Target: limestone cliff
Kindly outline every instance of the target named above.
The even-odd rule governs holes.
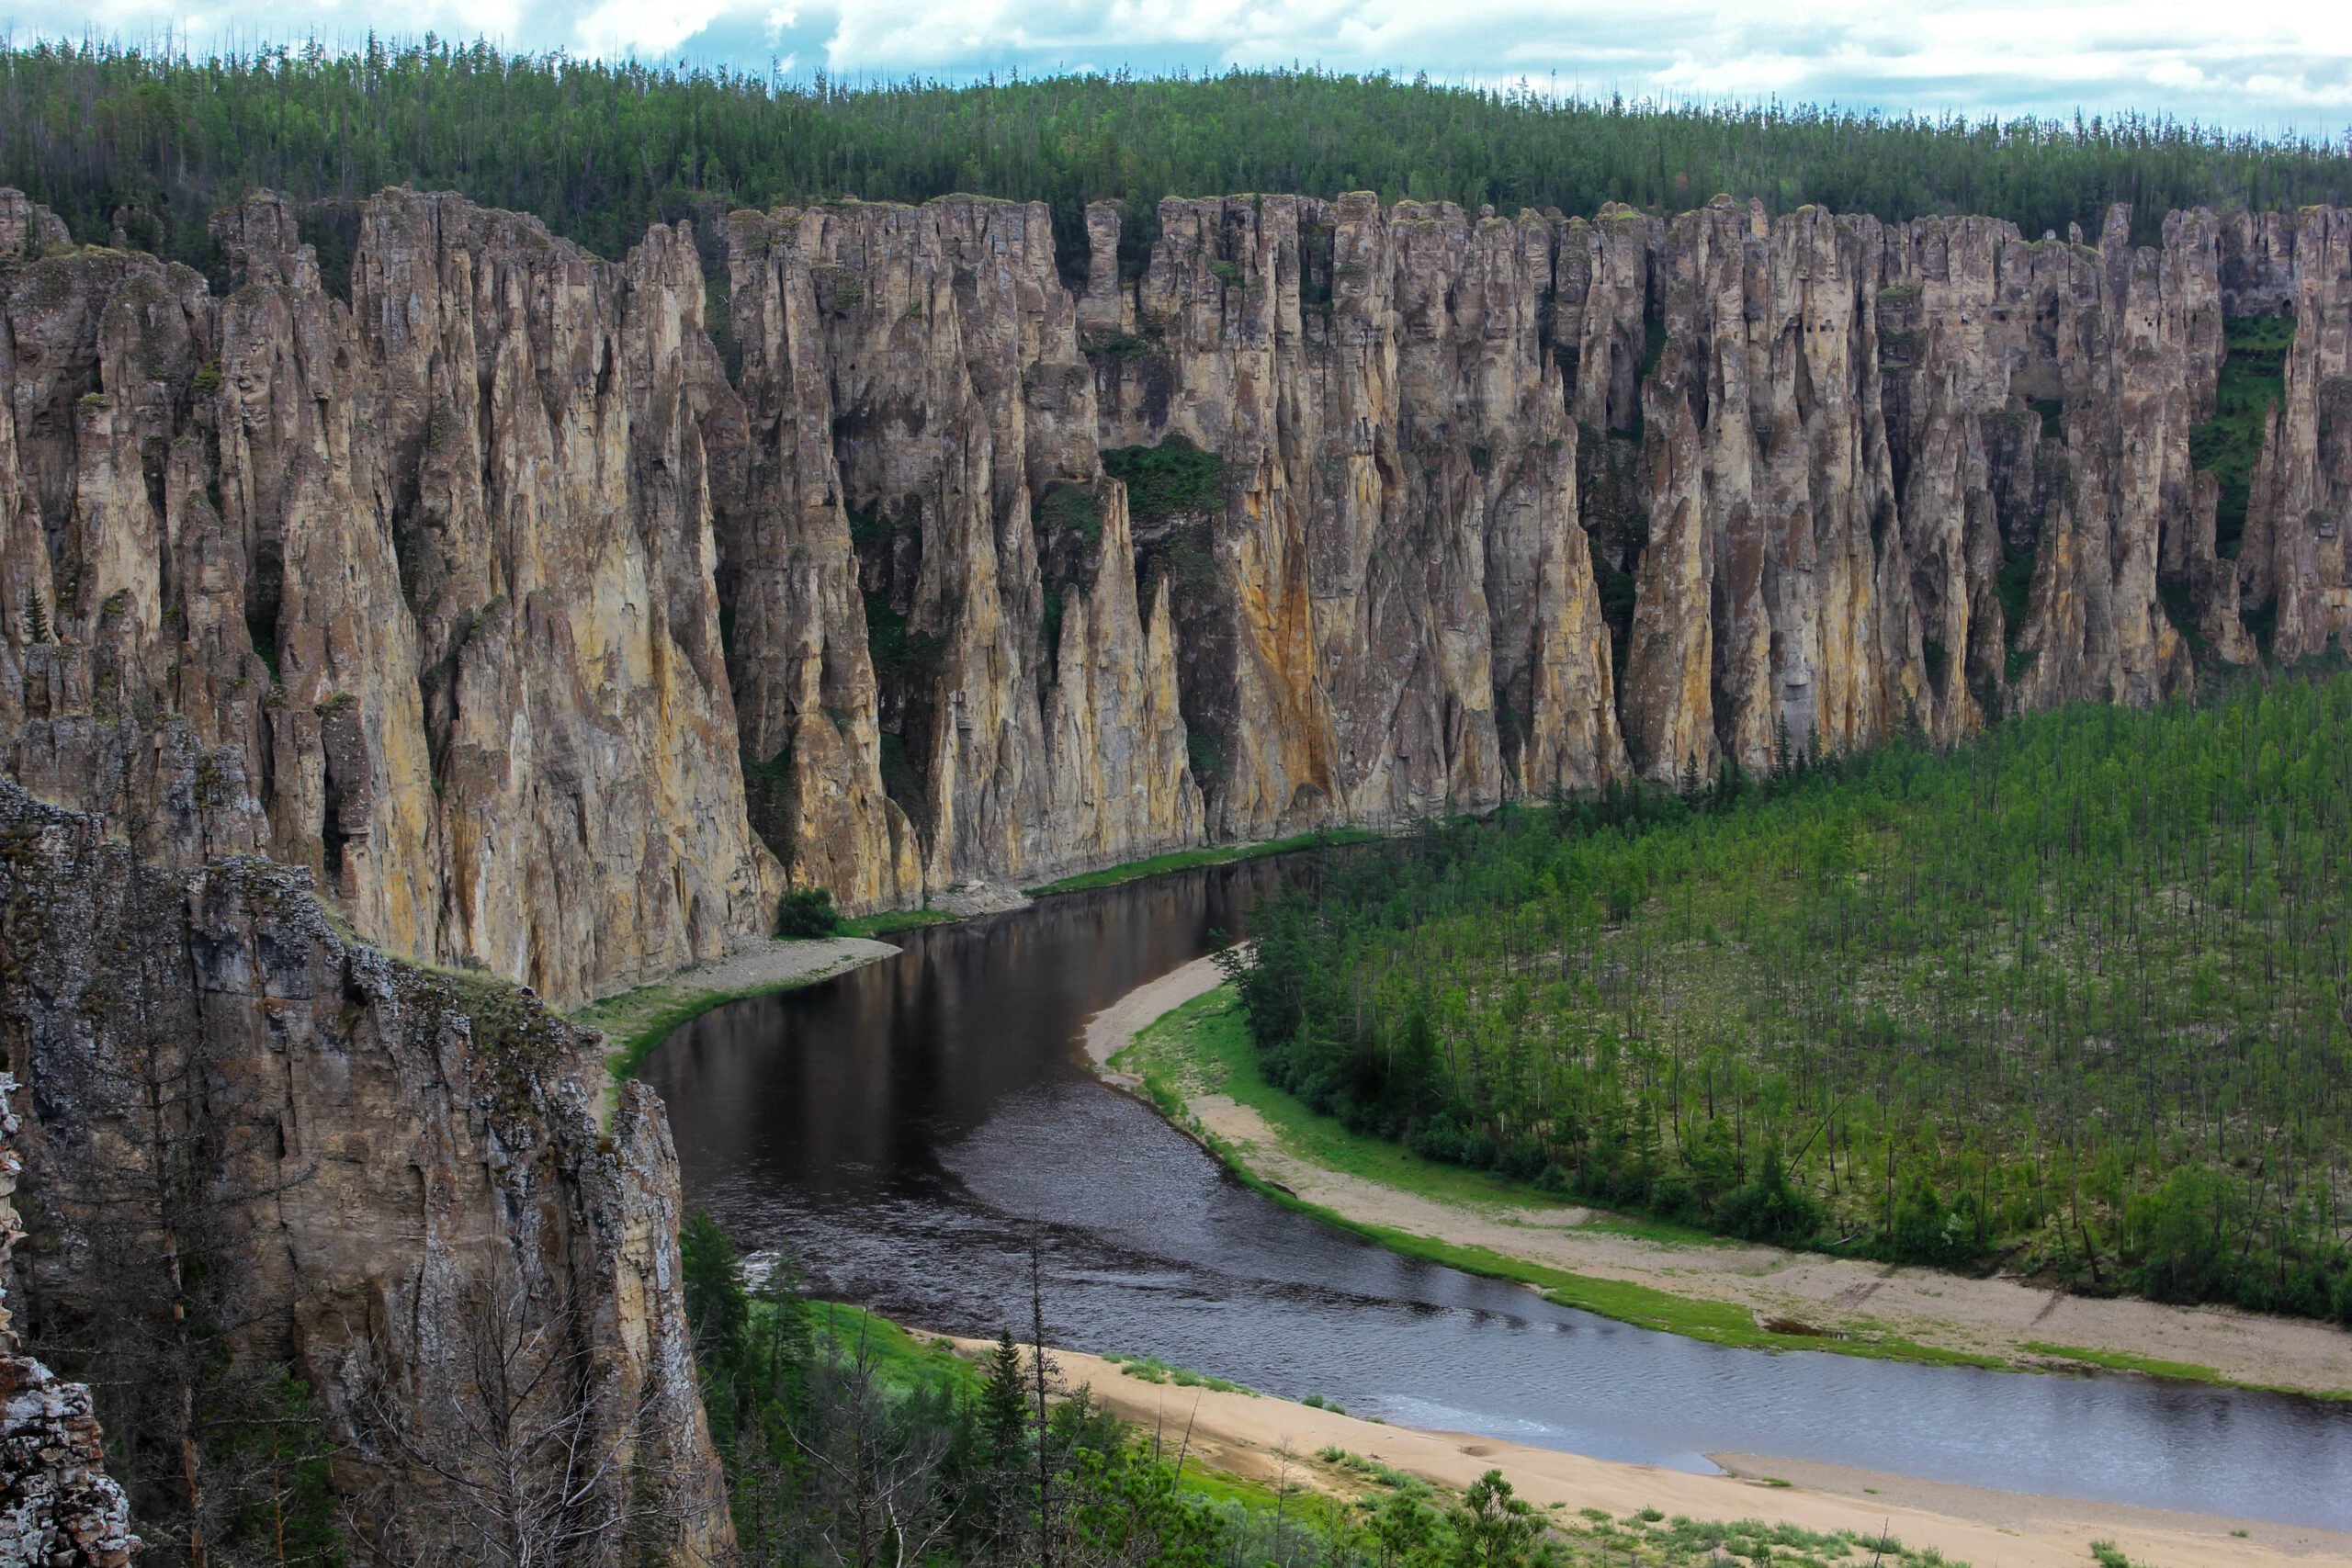
[[[0,190],[1,1043],[32,1099],[21,1148],[43,1223],[14,1269],[21,1301],[70,1322],[97,1289],[86,1194],[144,1148],[120,1089],[125,1050],[194,1052],[253,1137],[212,1170],[229,1254],[262,1308],[242,1353],[300,1363],[368,1481],[405,1473],[381,1413],[447,1411],[447,1326],[487,1280],[525,1283],[645,1429],[615,1436],[662,1483],[670,1549],[723,1553],[726,1529],[676,1303],[675,1179],[659,1105],[633,1089],[603,1136],[588,1111],[596,1048],[493,975],[569,1007],[758,936],[787,884],[822,886],[853,908],[910,902],[969,878],[1025,880],[1203,841],[1449,811],[1867,744],[1909,726],[1948,742],[2005,713],[2074,700],[2148,703],[2192,684],[2194,659],[2301,660],[2352,638],[2352,216],[2184,213],[2038,240],[1983,217],[1881,220],[1718,200],[1670,219],[1612,206],[1591,218],[1268,195],[1166,201],[1140,269],[1123,271],[1120,210],[1091,209],[1084,254],[1056,256],[1046,208],[968,197],[735,213],[705,262],[684,227],[658,227],[617,263],[454,197],[392,189],[349,209],[348,278],[326,279],[286,203],[260,193],[217,216],[223,278],[72,238],[22,195]],[[2225,502],[2215,411],[2256,338],[2277,357]],[[25,1373],[66,1450],[87,1456],[86,1407]],[[120,1531],[103,1522],[74,1538],[105,1562]]]
[[[1659,781],[1868,743],[1910,725],[1949,741],[2006,711],[2082,698],[2146,703],[2192,682],[2191,637],[2225,660],[2254,656],[2238,611],[2271,598],[2271,513],[2323,516],[2330,317],[2345,288],[2316,255],[2328,226],[2177,214],[2143,246],[2119,208],[2093,244],[1964,217],[1899,224],[1720,201],[1668,220],[1614,207],[1588,220],[1354,197],[1169,200],[1141,274],[1121,274],[1118,209],[1090,210],[1082,288],[1056,270],[1042,209],[967,198],[737,214],[729,235],[746,403],[770,411],[751,446],[770,475],[721,539],[737,606],[732,660],[752,762],[787,782],[777,852],[854,900],[902,897],[962,874],[1020,874],[1187,841],[1473,807],[1641,774]],[[1126,513],[1137,614],[1088,604],[1097,667],[1136,667],[1140,688],[1049,744],[1031,716],[1081,713],[1055,655],[1074,597],[1054,539],[1116,532],[1111,458],[1182,446],[1221,465],[1213,491]],[[2225,317],[2301,310],[2270,486],[2238,561],[2223,551],[2190,436],[2212,414]],[[1148,740],[1154,760],[1126,784],[1134,810],[1104,815],[1124,737]],[[2280,650],[2309,653],[2314,612],[2280,599]],[[2288,571],[2305,600],[2332,581],[2324,550]]]
[[[0,197],[0,243],[25,235],[0,281],[0,754],[9,774],[46,799],[105,811],[153,863],[193,866],[225,854],[259,853],[314,871],[361,933],[405,954],[484,963],[568,1004],[710,955],[763,929],[781,877],[747,827],[720,632],[705,424],[736,404],[703,326],[704,278],[687,235],[659,228],[621,265],[595,260],[524,220],[396,190],[362,209],[348,305],[326,291],[283,203],[255,197],[215,220],[236,287],[218,299],[197,275],[134,254],[61,250],[18,197]]]
[[[2241,566],[2247,608],[2267,606],[2275,613],[2274,655],[2286,662],[2324,652],[2331,641],[2352,651],[2352,547],[2346,538],[2346,519],[2352,514],[2352,212],[2312,207],[2293,214],[2236,220],[2231,250],[2245,258],[2231,278],[2246,302],[2240,313],[2253,314],[2256,303],[2293,313],[2297,326],[2285,367],[2284,394],[2268,421],[2265,447],[2251,484]]]
[[[733,1539],[699,1401],[681,1292],[676,1166],[659,1100],[628,1085],[606,1132],[596,1124],[602,1041],[551,1016],[527,989],[403,965],[336,933],[300,871],[249,855],[158,870],[108,833],[103,818],[43,806],[0,781],[0,1043],[36,1111],[17,1140],[40,1220],[13,1262],[12,1303],[36,1336],[73,1344],[93,1325],[171,1300],[143,1259],[190,1259],[230,1286],[227,1343],[241,1359],[290,1364],[320,1396],[343,1488],[390,1561],[417,1561],[455,1526],[425,1463],[446,1475],[489,1462],[467,1445],[503,1419],[481,1386],[485,1312],[502,1311],[513,1380],[545,1374],[579,1404],[577,1427],[534,1408],[529,1417],[599,1462],[574,1470],[577,1515],[619,1521],[587,1561],[700,1562],[726,1557]]]
[[[162,864],[253,852],[313,869],[360,934],[405,953],[482,962],[570,1004],[754,935],[786,880],[826,886],[853,908],[909,902],[967,877],[1025,879],[1200,841],[1415,815],[1864,744],[1909,725],[1950,741],[2003,712],[2080,698],[2145,703],[2192,682],[2191,647],[2245,661],[2250,615],[2292,660],[2352,630],[2352,578],[2337,528],[2352,468],[2344,217],[2173,214],[2146,245],[2119,208],[2091,244],[1974,217],[1881,221],[1718,201],[1670,219],[1611,208],[1590,219],[1279,196],[1168,201],[1141,271],[1122,273],[1119,210],[1090,210],[1085,254],[1056,257],[1045,208],[971,197],[736,213],[724,234],[726,321],[705,321],[706,281],[689,234],[663,227],[616,265],[454,197],[389,191],[357,209],[347,303],[324,285],[283,203],[257,196],[218,219],[232,291],[136,254],[81,249],[21,197],[0,197],[7,406],[0,438],[0,739],[8,773],[46,798],[106,810]],[[2295,320],[2241,529],[2191,447],[2213,412],[2231,317]]]
[[[1175,693],[1172,637],[1164,604],[1138,597],[1124,495],[1102,475],[1091,374],[1079,351],[1075,302],[1057,279],[1045,208],[959,198],[916,208],[849,204],[735,216],[729,233],[734,337],[743,349],[742,395],[752,415],[751,484],[721,535],[726,573],[734,589],[732,671],[743,712],[746,761],[784,796],[771,840],[798,872],[858,905],[903,898],[963,877],[1028,876],[1199,841],[1204,825]]]

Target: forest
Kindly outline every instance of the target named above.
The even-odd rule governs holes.
[[[2144,710],[2080,705],[2018,718],[1940,754],[1914,740],[1791,767],[1771,782],[1724,775],[1439,825],[1348,858],[1252,912],[1253,954],[1228,959],[1267,1077],[1314,1108],[1429,1156],[1736,1236],[1855,1256],[2010,1273],[2079,1290],[2352,1320],[2352,674],[2244,679],[2206,700]]]
[[[616,257],[653,221],[694,218],[707,244],[728,209],[845,197],[915,201],[956,191],[1049,203],[1065,266],[1083,264],[1083,206],[1106,197],[1126,205],[1123,251],[1141,260],[1160,197],[1265,191],[1330,197],[1343,191],[1589,214],[1611,199],[1670,213],[1725,192],[1784,211],[1808,202],[1895,220],[1944,211],[2010,218],[2029,234],[2097,225],[2109,202],[2131,202],[2143,239],[2173,207],[2279,209],[2352,199],[2352,158],[2332,142],[2231,132],[2143,115],[2056,120],[1905,117],[1800,105],[1703,105],[1560,96],[1547,81],[1502,91],[1308,70],[1156,77],[1074,75],[1001,83],[776,81],[757,74],[505,53],[487,44],[370,42],[354,52],[280,48],[198,59],[97,43],[40,43],[0,52],[0,176],[61,214],[81,243],[125,243],[218,274],[206,216],[250,186],[274,187],[298,200],[331,279],[349,242],[349,205],[392,183],[457,190],[480,202],[538,215],[554,231]]]

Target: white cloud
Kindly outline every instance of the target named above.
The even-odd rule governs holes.
[[[582,51],[594,56],[615,57],[629,55],[665,56],[705,29],[728,8],[722,0],[605,0],[576,24],[573,41]]]

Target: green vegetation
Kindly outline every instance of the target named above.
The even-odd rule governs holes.
[[[683,1024],[704,1012],[729,1002],[793,989],[827,978],[839,972],[837,966],[726,989],[695,986],[689,978],[651,983],[594,1003],[570,1015],[570,1022],[603,1032],[610,1044],[605,1062],[611,1077],[617,1084],[633,1077],[654,1048]],[[839,934],[866,934],[850,921]]]
[[[2251,471],[2266,439],[2270,410],[2284,395],[2284,362],[2296,333],[2293,317],[2231,318],[2224,321],[2225,354],[2219,372],[2214,418],[2191,429],[2190,448],[2193,467],[2215,474],[2220,491],[2216,521],[2216,547],[2222,558],[2235,558],[2240,549],[2250,500]]]
[[[706,245],[728,209],[838,197],[914,201],[956,191],[1049,203],[1061,254],[1084,256],[1083,206],[1093,198],[1122,198],[1132,217],[1121,246],[1131,266],[1151,238],[1161,197],[1258,190],[1331,196],[1344,190],[1590,214],[1610,199],[1678,211],[1722,191],[1785,212],[1807,202],[1891,220],[1956,210],[2013,219],[2030,233],[2098,224],[2109,202],[2130,201],[2144,236],[2176,206],[2287,209],[2352,195],[2352,165],[2331,141],[2233,133],[2137,116],[2064,121],[1905,118],[1805,106],[1663,106],[1293,71],[1138,80],[1086,75],[974,85],[913,82],[853,88],[820,74],[805,87],[747,74],[562,57],[508,57],[486,43],[397,48],[373,39],[350,55],[308,46],[194,60],[105,45],[40,44],[0,53],[0,175],[60,212],[80,242],[105,243],[120,207],[130,243],[218,272],[205,216],[245,188],[267,186],[313,207],[323,273],[340,288],[356,231],[345,203],[403,182],[541,216],[555,231],[616,256],[654,220],[692,217]]]
[[[1105,472],[1127,484],[1131,518],[1138,525],[1154,523],[1176,515],[1221,511],[1226,500],[1225,462],[1221,456],[1203,450],[1181,434],[1170,434],[1155,446],[1135,446],[1105,449],[1101,455]]]
[[[2352,676],[2233,687],[2208,707],[2074,708],[2018,720],[1943,756],[1905,742],[1758,784],[1732,773],[1680,798],[1645,790],[1438,828],[1328,867],[1317,884],[1260,906],[1254,964],[1234,967],[1264,1080],[1357,1134],[1392,1141],[1424,1157],[1732,1235],[1955,1268],[2001,1267],[2069,1287],[2352,1320],[2352,1082],[2346,1075],[2352,939]]]
[[[887,910],[844,921],[840,934],[878,938],[900,931],[955,922],[963,917],[953,911],[925,907],[912,909]]]
[[[1495,1251],[1355,1221],[1263,1180],[1237,1151],[1196,1124],[1184,1103],[1195,1092],[1220,1093],[1258,1112],[1287,1149],[1313,1165],[1397,1190],[1484,1212],[1558,1205],[1557,1189],[1421,1156],[1395,1142],[1345,1127],[1336,1117],[1315,1112],[1265,1078],[1237,994],[1227,986],[1190,1001],[1148,1027],[1112,1064],[1142,1078],[1145,1092],[1169,1119],[1188,1126],[1240,1179],[1272,1200],[1408,1256],[1481,1275],[1535,1286],[1555,1303],[1642,1326],[1739,1348],[1828,1350],[1871,1358],[1999,1367],[1996,1359],[1950,1352],[1882,1334],[1832,1338],[1765,1330],[1747,1307],[1687,1298],[1642,1284],[1588,1277]],[[1706,1242],[1705,1232],[1667,1224],[1629,1224],[1599,1214],[1587,1223],[1595,1230],[1630,1230],[1677,1242]]]
[[[1049,535],[1068,532],[1090,543],[1100,538],[1103,522],[1102,514],[1089,486],[1057,481],[1047,486],[1038,509],[1036,523],[1040,531]]]
[[[1324,830],[1252,844],[1216,845],[1176,852],[1073,875],[1024,890],[1032,897],[1094,890],[1148,877],[1205,866],[1307,850],[1375,841],[1380,835],[1369,829],[1346,828]]]
[[[2226,1382],[2213,1369],[2200,1364],[2172,1361],[2121,1352],[2113,1352],[2028,1340],[2021,1348],[2029,1352],[2114,1371],[2126,1371],[2175,1381],[2217,1384]]]
[[[907,616],[896,608],[886,595],[867,594],[865,598],[869,658],[877,679],[889,680],[919,672],[937,658],[945,641],[936,634],[910,632]]]
[[[797,940],[828,938],[841,933],[844,921],[835,908],[831,891],[819,886],[790,889],[780,897],[775,934],[778,938]]]
[[[1115,1353],[1103,1358],[1120,1367],[1123,1375],[1155,1384],[1170,1384],[1180,1387],[1203,1387],[1214,1392],[1256,1394],[1255,1391],[1227,1380],[1202,1373],[1193,1369],[1170,1366],[1156,1358]]]

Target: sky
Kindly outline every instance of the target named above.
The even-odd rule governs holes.
[[[2049,5],[1995,0],[1774,0],[1769,5],[1705,5],[1675,0],[407,0],[395,9],[349,0],[18,0],[0,14],[15,38],[99,36],[141,45],[175,38],[196,51],[311,39],[347,48],[375,30],[390,37],[486,38],[511,50],[729,66],[808,81],[820,70],[851,81],[918,75],[948,79],[1126,68],[1138,73],[1299,64],[1581,93],[1686,100],[1803,101],[1903,111],[2062,115],[2134,108],[2254,131],[2293,130],[2341,141],[2352,126],[2352,11],[2341,0]]]

